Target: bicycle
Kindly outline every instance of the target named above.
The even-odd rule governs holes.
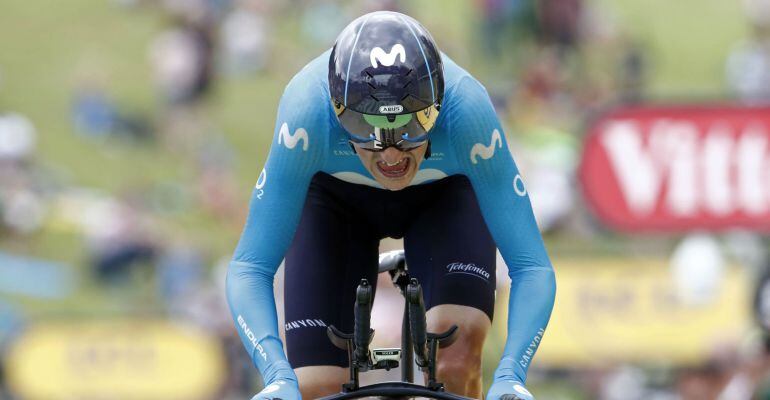
[[[334,345],[348,352],[350,380],[342,385],[342,391],[337,394],[324,397],[318,400],[336,400],[355,399],[367,397],[394,398],[420,397],[434,399],[457,400],[468,400],[469,398],[446,392],[443,384],[436,379],[436,357],[439,348],[447,347],[455,341],[458,327],[454,325],[444,332],[438,333],[427,332],[426,313],[421,287],[417,279],[409,276],[403,250],[380,254],[379,272],[389,272],[395,285],[404,297],[405,304],[402,322],[401,348],[386,348],[368,349],[375,333],[370,327],[371,310],[373,299],[373,288],[366,279],[362,279],[356,291],[356,301],[354,305],[354,333],[343,333],[332,325],[328,327],[327,334]],[[401,366],[401,381],[386,382],[363,386],[359,385],[359,373],[379,369],[389,370]],[[421,371],[427,373],[427,382],[425,386],[414,384],[414,366],[415,361]]]

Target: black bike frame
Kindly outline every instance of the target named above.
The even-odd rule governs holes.
[[[370,397],[401,398],[418,397],[453,400],[469,400],[469,398],[445,392],[442,384],[437,382],[435,365],[438,347],[449,346],[454,340],[457,329],[456,325],[445,332],[438,334],[426,332],[425,309],[422,296],[422,290],[416,279],[410,278],[403,264],[397,267],[393,276],[394,283],[400,290],[404,298],[404,312],[402,322],[402,329],[400,363],[401,369],[401,382],[388,382],[359,387],[358,374],[362,371],[366,371],[372,367],[370,358],[366,364],[357,356],[364,350],[368,351],[368,347],[373,331],[369,329],[369,322],[372,298],[368,299],[360,295],[369,293],[370,285],[363,279],[357,290],[357,300],[354,311],[355,321],[353,334],[342,333],[331,325],[328,330],[330,339],[339,347],[348,351],[350,363],[350,381],[343,386],[343,392],[322,398],[319,400],[337,400]],[[421,341],[419,355],[421,366],[427,370],[428,380],[426,386],[414,385],[414,369],[415,345],[414,340]],[[359,343],[362,347],[358,347],[353,343]]]

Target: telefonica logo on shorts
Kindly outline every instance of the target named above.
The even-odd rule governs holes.
[[[300,328],[309,327],[327,327],[326,323],[319,319],[300,319],[302,320],[297,320],[285,323],[285,329],[287,332],[291,330]]]
[[[470,263],[467,264],[458,262],[455,262],[447,265],[448,274],[464,274],[474,276],[485,281],[489,280],[490,276],[489,272],[478,266],[476,264]]]
[[[249,328],[244,319],[241,315],[238,315],[237,320],[244,333],[244,334],[258,351],[261,357],[267,362],[267,356],[264,350],[261,345],[257,343],[257,340],[252,330]]]

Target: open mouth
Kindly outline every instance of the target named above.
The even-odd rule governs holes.
[[[394,164],[389,164],[384,161],[379,161],[376,163],[379,170],[385,177],[390,178],[400,178],[406,175],[409,169],[410,163],[409,158],[403,158],[398,162]]]

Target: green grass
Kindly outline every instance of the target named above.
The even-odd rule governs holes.
[[[108,89],[121,104],[128,109],[146,112],[150,110],[154,100],[147,67],[146,44],[159,25],[159,18],[150,12],[127,13],[106,2],[80,1],[63,2],[15,1],[5,2],[0,32],[0,71],[2,78],[0,85],[0,105],[3,109],[20,111],[31,118],[39,133],[39,152],[41,158],[63,170],[78,184],[101,187],[113,191],[136,180],[174,178],[182,172],[179,165],[168,155],[153,149],[107,146],[85,140],[73,134],[69,113],[72,89],[83,75],[102,75]]]
[[[654,97],[665,98],[720,97],[725,95],[725,59],[734,44],[748,35],[747,23],[740,1],[702,0],[596,0],[616,18],[614,23],[618,29],[638,38],[651,55],[651,83],[650,94]]]

